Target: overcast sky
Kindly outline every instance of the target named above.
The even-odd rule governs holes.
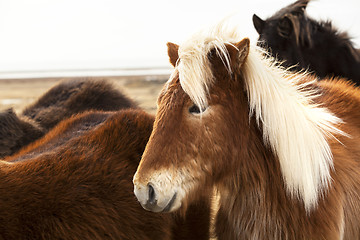
[[[243,36],[248,36],[255,42],[257,35],[252,24],[251,18],[254,13],[263,18],[268,17],[281,8],[293,2],[286,0],[220,0],[216,1],[206,0],[147,0],[141,1],[129,0],[0,0],[0,72],[72,69],[144,67],[158,67],[169,66],[166,51],[166,41],[180,43],[194,32],[231,14],[236,13],[236,17],[239,21],[239,29]],[[360,0],[318,0],[309,4],[308,10],[309,15],[317,19],[331,19],[339,29],[349,31],[350,35],[354,37],[354,42],[360,47]]]

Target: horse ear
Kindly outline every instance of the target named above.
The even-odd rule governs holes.
[[[169,42],[167,44],[168,50],[168,54],[170,62],[175,68],[176,66],[176,64],[178,60],[179,56],[178,57],[178,52],[179,46],[176,44]]]
[[[295,13],[296,12],[299,14],[304,14],[306,8],[308,3],[311,1],[309,0],[298,0],[298,1],[294,3],[296,7],[295,9]]]
[[[260,34],[262,33],[265,23],[265,21],[263,20],[255,14],[253,14],[252,21],[253,19],[253,24],[257,32]]]
[[[234,45],[237,47],[238,51],[237,56],[237,60],[240,67],[243,64],[249,53],[250,46],[250,42],[249,38],[244,38],[244,39]]]

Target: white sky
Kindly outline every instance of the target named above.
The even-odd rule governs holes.
[[[255,13],[263,19],[271,15],[281,8],[293,2],[288,0],[180,0],[174,1],[164,0],[25,0],[0,0],[0,72],[21,71],[56,70],[103,68],[150,67],[163,67],[169,66],[166,51],[166,41],[180,43],[194,32],[227,16],[236,13],[236,19],[239,19],[239,29],[244,37],[247,36],[256,42],[257,35],[252,24],[252,14]],[[318,0],[310,3],[308,7],[308,14],[317,19],[332,19],[334,24],[342,30],[348,30],[353,37],[356,44],[360,47],[360,0]]]

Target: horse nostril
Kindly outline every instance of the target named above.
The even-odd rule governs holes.
[[[155,196],[155,192],[154,188],[150,185],[148,185],[149,190],[148,191],[149,197],[148,195],[149,199],[148,197],[148,203],[152,205],[156,204]]]

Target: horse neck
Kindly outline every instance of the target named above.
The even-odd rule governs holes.
[[[236,158],[237,165],[235,170],[218,188],[220,195],[220,207],[217,217],[216,229],[220,239],[252,239],[255,235],[260,239],[265,239],[269,236],[264,235],[264,228],[268,230],[276,227],[272,235],[276,235],[276,231],[282,228],[277,225],[277,214],[281,215],[281,208],[283,203],[289,201],[286,195],[280,169],[279,163],[270,149],[263,144],[261,131],[257,127],[255,119],[252,118],[250,124],[251,129],[248,144],[240,147],[247,150],[239,154]],[[249,229],[252,229],[250,234]]]
[[[234,80],[223,85],[220,89],[224,87],[231,89],[232,94],[228,94],[227,97],[222,97],[223,104],[226,105],[227,112],[221,114],[225,116],[233,116],[226,119],[227,130],[223,129],[221,133],[227,137],[227,151],[221,152],[222,156],[215,156],[222,159],[228,163],[221,165],[225,168],[217,168],[214,185],[219,185],[219,191],[223,190],[225,195],[227,192],[231,193],[241,194],[253,191],[264,190],[269,181],[276,181],[272,178],[277,178],[277,181],[282,181],[279,161],[276,158],[270,147],[265,144],[263,132],[256,119],[256,115],[251,113],[249,107],[249,100],[248,93],[244,90],[245,82],[244,77],[240,75],[236,75]],[[213,87],[217,91],[222,91]]]
[[[230,86],[235,97],[232,100],[225,102],[229,109],[228,115],[233,114],[235,121],[230,123],[231,126],[237,126],[237,128],[231,130],[231,134],[234,138],[233,142],[228,141],[226,155],[223,161],[230,161],[228,169],[224,169],[221,180],[222,181],[214,182],[220,194],[220,208],[217,215],[216,231],[220,239],[281,239],[286,237],[279,235],[285,232],[287,222],[283,221],[293,214],[297,216],[302,216],[306,213],[302,202],[293,199],[286,191],[279,160],[268,145],[264,142],[262,129],[258,124],[254,114],[249,120],[249,105],[248,98],[243,90],[243,83],[241,79],[236,79],[240,81],[239,86]],[[294,221],[299,220],[295,216]]]
[[[262,127],[258,125],[254,116],[249,119],[247,114],[248,108],[247,97],[238,98],[243,95],[233,94],[237,97],[231,102],[226,102],[238,123],[239,124],[231,123],[232,126],[239,126],[231,133],[238,139],[236,143],[228,147],[226,152],[232,152],[223,161],[231,161],[232,165],[226,169],[227,173],[217,187],[220,197],[220,207],[217,215],[216,224],[216,229],[219,239],[321,239],[308,237],[317,232],[316,226],[322,225],[323,228],[330,222],[324,221],[321,217],[325,219],[336,219],[331,214],[335,214],[338,209],[323,215],[318,214],[328,207],[336,208],[338,204],[330,204],[325,201],[319,203],[319,207],[311,213],[311,217],[306,213],[303,201],[293,196],[287,192],[283,178],[278,157],[274,154],[270,147],[264,143],[263,136]],[[331,196],[329,201],[336,198]],[[235,91],[233,86],[231,86],[232,91]]]
[[[280,192],[284,191],[279,163],[270,149],[262,141],[262,136],[259,130],[256,129],[255,131],[251,131],[247,145],[242,144],[239,148],[243,148],[244,151],[239,152],[238,156],[234,157],[235,166],[233,166],[234,171],[223,181],[219,188],[224,193],[223,195],[222,202],[226,205],[230,204],[234,205],[237,199],[246,199],[250,196],[256,197],[258,201],[262,201],[264,195],[268,194],[272,194],[276,195]],[[256,125],[253,118],[251,121],[251,125]],[[269,189],[273,189],[273,191],[268,192]],[[256,126],[251,126],[254,130]],[[254,138],[253,134],[258,135]],[[256,203],[251,201],[248,203]],[[275,185],[274,183],[279,183]]]

